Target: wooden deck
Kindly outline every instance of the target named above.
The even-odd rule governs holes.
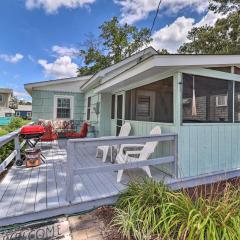
[[[70,214],[85,211],[106,204],[111,204],[115,202],[119,193],[123,190],[130,179],[145,175],[141,169],[131,170],[126,171],[122,183],[116,183],[117,172],[109,172],[88,174],[74,175],[74,199],[71,204],[66,201],[66,166],[67,162],[66,145],[65,139],[51,144],[42,144],[42,149],[46,159],[46,163],[36,168],[28,169],[24,167],[13,166],[4,178],[0,183],[0,226],[31,221],[64,214]],[[79,150],[76,161],[76,168],[83,167],[100,166],[112,163],[102,163],[101,158],[95,158],[96,148],[92,147],[86,147],[83,152]],[[168,177],[155,168],[151,168],[154,179],[163,179]]]

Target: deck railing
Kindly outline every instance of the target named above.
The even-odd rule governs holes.
[[[1,160],[0,169],[0,175],[4,170],[5,172],[6,167],[14,160],[14,157],[16,161],[21,159],[21,152],[20,152],[22,148],[25,144],[25,141],[23,141],[20,145],[19,137],[19,133],[20,129],[19,129],[15,131],[5,135],[1,137],[0,138],[0,149],[5,145],[9,143],[10,141],[14,140],[14,149],[6,159],[0,159]],[[31,122],[30,124],[32,124]]]
[[[174,177],[177,178],[178,176],[178,138],[177,134],[160,134],[162,135],[140,136],[118,137],[84,138],[86,139],[72,139],[68,140],[67,147],[67,165],[66,172],[67,174],[66,179],[67,183],[66,188],[66,200],[71,203],[74,199],[74,175],[78,175],[92,173],[96,173],[111,172],[123,169],[125,170],[147,166],[151,166],[169,163],[174,163]],[[147,160],[131,162],[123,163],[108,164],[99,166],[89,167],[77,168],[75,163],[76,159],[76,147],[83,150],[87,147],[93,147],[104,146],[109,145],[109,146],[125,144],[136,144],[150,142],[154,141],[161,142],[171,142],[173,151],[172,150],[172,155],[168,156],[152,158]]]

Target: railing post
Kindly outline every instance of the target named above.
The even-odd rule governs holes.
[[[74,161],[74,143],[73,143],[69,141],[67,143],[67,154],[66,171],[66,202],[67,200],[70,204],[74,198],[74,185],[73,187],[74,181],[74,173],[73,169]]]
[[[178,135],[175,135],[174,138],[174,145],[173,143],[174,149],[173,148],[174,154],[174,172],[175,178],[178,178],[178,169],[179,171],[178,166]]]
[[[14,139],[14,141],[15,149],[17,153],[16,154],[16,158],[15,156],[16,161],[21,160],[21,156],[20,149],[21,149],[19,141],[19,136],[17,135]]]

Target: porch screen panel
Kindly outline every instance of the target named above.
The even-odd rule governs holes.
[[[183,118],[183,122],[233,122],[233,82],[231,81],[212,78],[200,76],[196,76],[185,74],[183,76],[183,97],[182,102]]]
[[[128,120],[144,121],[153,122],[169,122],[169,123],[173,122],[173,78],[172,77],[165,79],[134,89],[130,90],[126,92],[125,105],[125,119]]]
[[[235,82],[235,94],[234,98],[235,104],[234,103],[235,109],[234,108],[235,113],[234,114],[235,122],[240,122],[240,82]]]

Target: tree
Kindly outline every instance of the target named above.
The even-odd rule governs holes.
[[[225,14],[229,12],[238,11],[240,10],[240,0],[209,0],[210,3],[209,8],[211,10],[215,12],[216,13],[225,13]]]
[[[189,42],[183,44],[178,50],[179,53],[183,53],[198,54],[240,54],[240,0],[210,0],[210,10],[217,12],[228,13],[226,18],[218,19],[214,26],[205,26],[194,28],[188,33],[188,38]]]
[[[13,109],[17,109],[18,107],[18,100],[16,96],[12,96],[9,102],[9,108]]]
[[[78,75],[84,75],[93,74],[113,64],[117,63],[125,58],[130,56],[137,51],[142,48],[146,44],[150,43],[151,39],[149,36],[150,32],[147,28],[138,29],[134,26],[131,26],[127,24],[121,25],[116,17],[113,17],[110,21],[106,21],[99,27],[100,33],[98,40],[94,40],[94,39],[90,37],[87,42],[85,49],[80,49],[80,56],[83,57],[85,66],[78,68]]]
[[[161,55],[169,55],[170,54],[167,49],[163,49],[165,48],[162,49],[157,52]]]

